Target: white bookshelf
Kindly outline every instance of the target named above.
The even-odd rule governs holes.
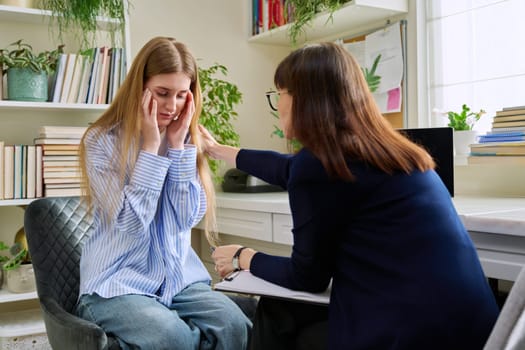
[[[318,14],[310,24],[305,27],[304,35],[298,37],[298,44],[308,41],[333,40],[343,37],[360,34],[364,28],[377,27],[384,26],[388,20],[393,20],[408,13],[408,0],[351,0],[335,12],[331,19],[329,13],[325,12]],[[253,36],[248,41],[254,43],[268,44],[286,46],[290,46],[290,39],[287,34],[291,24],[288,24]]]

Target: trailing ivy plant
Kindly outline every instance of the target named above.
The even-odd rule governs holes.
[[[123,33],[126,16],[126,12],[125,0],[38,0],[42,8],[51,11],[53,22],[56,23],[58,30],[58,37],[61,42],[64,34],[68,35],[73,34],[79,41],[83,49],[96,46],[96,34],[98,30],[97,16],[112,19],[111,26],[107,31],[112,37],[113,42],[115,42],[114,33]]]
[[[228,72],[227,68],[223,65],[216,63],[207,68],[199,67],[199,78],[202,91],[203,101],[203,105],[200,119],[200,123],[208,129],[214,136],[219,143],[234,146],[239,146],[239,135],[234,129],[232,122],[238,117],[235,107],[242,102],[242,94],[236,85],[232,83],[222,79],[218,75],[227,76]],[[219,181],[218,170],[220,165],[220,161],[209,159],[209,165],[212,172],[213,172],[215,181]]]
[[[287,3],[291,5],[293,9],[293,21],[290,25],[288,33],[292,45],[296,45],[299,35],[304,33],[304,29],[314,18],[317,14],[323,11],[328,11],[329,15],[327,22],[333,20],[333,14],[343,4],[349,1],[347,0],[288,0]]]

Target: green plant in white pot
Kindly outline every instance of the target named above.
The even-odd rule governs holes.
[[[7,246],[4,242],[0,241],[0,252],[4,251],[8,251],[10,255],[0,255],[0,265],[1,269],[0,288],[1,288],[4,278],[7,282],[7,287],[10,292],[17,293],[29,292],[35,290],[34,274],[29,254],[27,249],[23,247],[20,243],[16,243],[11,246]]]
[[[44,102],[48,100],[48,79],[55,70],[59,56],[63,51],[64,45],[60,45],[55,49],[50,51],[34,52],[32,47],[21,39],[0,50],[0,70],[7,75],[7,91],[9,100]]]
[[[451,111],[447,112],[448,120],[448,126],[454,128],[454,148],[456,155],[468,155],[470,151],[469,145],[477,142],[477,132],[473,128],[475,124],[485,112],[482,108],[479,112],[472,112],[470,108],[465,104],[463,104],[461,112],[457,112]]]

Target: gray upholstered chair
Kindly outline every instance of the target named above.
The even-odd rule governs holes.
[[[75,316],[73,312],[77,301],[79,289],[79,263],[83,241],[90,233],[92,222],[85,207],[78,197],[52,197],[35,200],[26,207],[24,222],[25,230],[36,279],[37,291],[43,312],[43,316],[49,341],[53,349],[65,349],[69,350],[78,349],[92,350],[99,349],[120,349],[118,342],[95,324]],[[249,318],[253,319],[256,306],[256,299],[238,296],[229,296],[236,302]]]
[[[53,349],[84,349],[88,350],[103,349],[121,349],[117,341],[108,335],[97,325],[75,316],[73,312],[77,301],[79,289],[79,265],[82,243],[91,230],[91,220],[78,197],[70,197],[60,198],[41,198],[30,203],[25,212],[24,223],[28,245],[35,273],[37,289],[49,341]]]
[[[517,278],[509,293],[494,327],[485,345],[484,350],[518,350],[525,349],[525,268],[523,268]]]

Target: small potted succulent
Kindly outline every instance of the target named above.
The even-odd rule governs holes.
[[[7,85],[8,99],[13,100],[43,102],[48,100],[48,79],[55,70],[59,56],[63,51],[64,45],[60,45],[55,49],[50,51],[34,52],[32,47],[21,39],[0,50],[0,69],[3,73],[7,73]]]
[[[469,145],[477,142],[477,132],[473,128],[475,124],[485,112],[482,108],[478,112],[474,112],[465,104],[463,104],[461,112],[457,112],[451,111],[447,112],[448,120],[448,126],[454,128],[454,147],[456,155],[468,155],[470,151]]]

